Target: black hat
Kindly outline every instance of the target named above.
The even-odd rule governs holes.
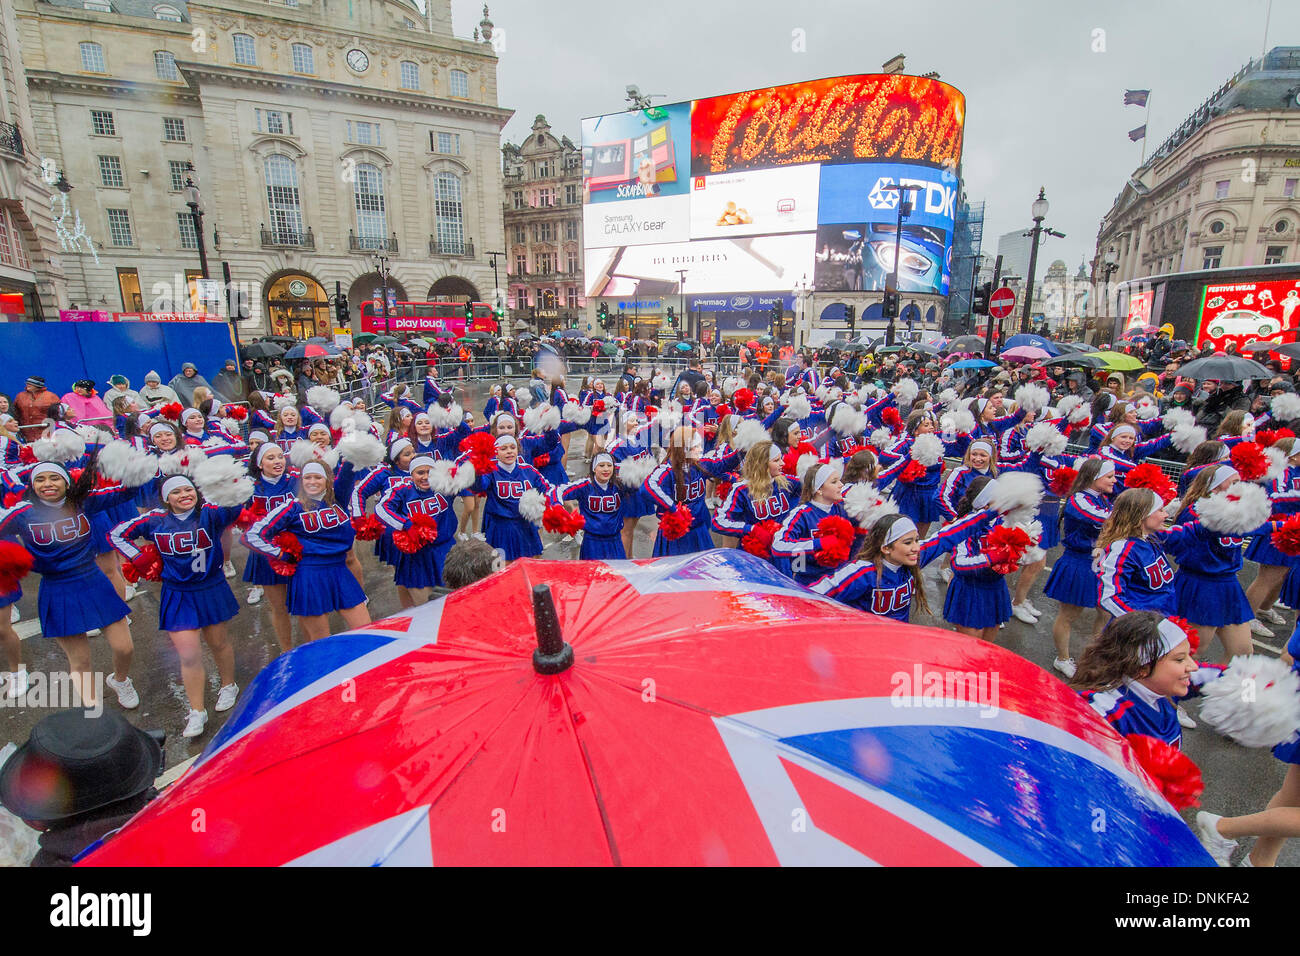
[[[103,710],[98,716],[87,710],[73,709],[46,716],[35,725],[27,742],[17,749],[0,769],[0,803],[21,819],[43,822],[57,822],[136,796],[149,788],[162,769],[163,755],[160,743],[147,733],[134,727],[116,711]]]

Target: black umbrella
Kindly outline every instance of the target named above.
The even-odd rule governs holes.
[[[963,335],[955,338],[948,344],[947,348],[948,352],[965,352],[982,351],[985,346],[983,337],[976,335]]]
[[[1276,342],[1251,342],[1241,347],[1241,351],[1252,353],[1266,353],[1271,351],[1275,351],[1286,355],[1293,355],[1297,354],[1294,350],[1297,343],[1289,343],[1293,350],[1287,352],[1288,345],[1284,345]]]
[[[1238,381],[1271,378],[1274,372],[1256,361],[1240,357],[1224,355],[1213,355],[1208,357],[1194,360],[1181,367],[1178,371],[1179,375],[1202,381],[1207,380]]]
[[[920,352],[932,355],[937,355],[940,350],[937,346],[921,343],[913,343],[906,346],[909,351]]]
[[[1275,345],[1271,350],[1275,352],[1290,357],[1300,357],[1300,343],[1287,343],[1280,345]]]
[[[246,358],[277,358],[285,355],[285,349],[275,343],[263,341],[250,344],[242,348],[242,355]]]
[[[1099,350],[1095,347],[1082,342],[1067,342],[1063,347],[1070,351],[1087,352],[1095,352]]]
[[[269,342],[280,343],[291,346],[297,344],[300,340],[292,336],[271,335],[262,337],[262,341]]]

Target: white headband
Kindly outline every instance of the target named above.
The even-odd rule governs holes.
[[[137,415],[136,422],[136,427],[139,429],[144,429],[153,421],[152,417],[146,413],[141,413]]]
[[[412,447],[410,440],[406,438],[399,438],[392,443],[389,448],[389,456],[391,460],[395,461],[400,454],[404,449]]]
[[[328,435],[330,431],[329,427],[319,422],[313,424],[308,430],[308,437],[315,431],[319,429],[325,431]]]
[[[982,448],[985,452],[987,454],[991,456],[993,452],[993,448],[990,442],[982,440],[978,440],[971,443],[968,449],[970,451],[976,451]]]
[[[613,465],[614,461],[610,454],[602,452],[597,454],[592,460],[591,464],[593,469],[597,465],[603,462],[607,462]]]
[[[1151,517],[1159,511],[1163,510],[1164,506],[1164,502],[1161,496],[1157,492],[1151,491],[1154,501],[1152,506],[1147,513],[1146,517]]]
[[[412,460],[408,468],[412,473],[417,467],[426,466],[431,467],[435,464],[435,460],[431,457],[427,455],[419,455]]]
[[[1230,449],[1225,445],[1219,449],[1216,455],[1215,461],[1221,461],[1230,458]]]
[[[494,420],[494,425],[504,419],[508,419],[515,424],[516,431],[519,429],[519,423],[516,417],[508,413],[503,412],[498,414]]]
[[[739,415],[733,413],[728,415],[726,419],[727,424],[731,427],[733,431],[739,427],[743,420]]]
[[[171,493],[179,488],[188,487],[193,489],[194,485],[190,479],[182,475],[174,475],[166,480],[162,485],[161,494],[164,501],[168,498]]]
[[[1219,485],[1233,477],[1241,478],[1236,469],[1230,466],[1222,465],[1216,469],[1208,486],[1210,489],[1217,488]]]
[[[981,490],[973,501],[971,506],[975,509],[981,509],[987,507],[990,503],[997,489],[997,479],[991,479]]]
[[[1115,471],[1115,466],[1112,460],[1106,459],[1102,459],[1102,463],[1094,480],[1101,479]]]
[[[171,426],[162,422],[156,422],[149,428],[149,436],[152,440],[159,432],[166,432],[174,434],[173,430]]]
[[[421,412],[414,417],[414,424],[419,425],[423,419],[423,422],[432,425],[432,420],[427,413]]]
[[[310,462],[302,467],[301,475],[305,477],[308,475],[316,475],[323,478],[329,478],[324,466],[317,462]]]
[[[984,398],[978,398],[976,404],[977,412],[982,413],[988,404],[990,399]]]
[[[1110,437],[1112,440],[1122,435],[1129,434],[1136,437],[1137,433],[1136,429],[1132,426],[1126,424],[1115,427],[1111,433]]]
[[[1157,626],[1159,634],[1159,646],[1153,659],[1146,663],[1153,664],[1181,644],[1188,641],[1188,636],[1178,625],[1166,618],[1159,621]]]
[[[906,516],[902,516],[901,518],[893,523],[887,533],[883,545],[887,546],[895,542],[908,534],[918,530],[914,522]]]
[[[259,446],[255,454],[255,464],[260,467],[263,457],[273,449],[278,449],[280,446],[268,440]]]
[[[831,476],[833,474],[841,474],[842,467],[839,462],[833,462],[822,465],[818,470],[813,481],[813,492],[816,493]]]
[[[769,456],[769,461],[777,460],[783,457],[780,447],[773,443],[770,447]]]
[[[494,447],[501,448],[503,445],[510,444],[517,446],[518,442],[514,435],[507,434],[503,434],[495,438]]]
[[[192,417],[198,417],[202,422],[203,418],[202,413],[196,409],[192,408],[188,408],[181,414],[180,419],[183,423]]]
[[[258,441],[264,443],[268,443],[270,439],[269,435],[264,431],[260,430],[252,430],[248,437],[248,442]]]
[[[30,475],[33,479],[42,474],[53,473],[61,476],[70,485],[72,481],[67,470],[60,464],[53,462],[41,462],[32,469]]]

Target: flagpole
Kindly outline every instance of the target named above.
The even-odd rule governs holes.
[[[1142,138],[1141,159],[1139,165],[1139,169],[1144,165],[1145,159],[1145,147],[1149,133],[1149,107],[1151,94],[1149,90],[1146,99],[1146,110],[1144,124],[1144,134]]]

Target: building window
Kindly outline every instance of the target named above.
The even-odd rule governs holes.
[[[292,120],[292,114],[277,110],[255,109],[256,131],[280,135],[294,135]]]
[[[1224,246],[1205,247],[1202,268],[1207,270],[1219,268],[1221,262]]]
[[[524,244],[526,241],[526,231],[524,226],[516,226],[514,229],[515,244]]]
[[[175,8],[170,6],[161,5],[154,7],[154,12],[155,16],[158,20],[172,22],[182,22],[183,19],[179,11]]]
[[[1294,178],[1289,178],[1284,181],[1283,196],[1285,198],[1292,198],[1295,196],[1297,183],[1298,180]]]
[[[177,69],[174,55],[166,51],[154,51],[154,58],[156,75],[159,79],[175,81],[181,79]]]
[[[548,222],[535,224],[534,229],[534,241],[553,241],[555,237],[553,224]]]
[[[551,164],[549,160],[538,161],[535,165],[535,178],[542,179],[551,177],[552,173],[551,168]]]
[[[400,88],[406,90],[419,90],[419,68],[417,63],[413,61],[402,61],[400,64]]]
[[[117,271],[121,298],[123,310],[127,312],[144,312],[138,272],[135,268],[119,268]]]
[[[464,70],[450,70],[450,96],[469,97],[468,75]]]
[[[242,65],[257,65],[254,37],[248,34],[238,33],[232,36],[235,63]]]
[[[134,245],[128,209],[110,208],[106,210],[108,221],[111,244],[116,247],[129,247]]]
[[[458,155],[461,153],[460,141],[460,135],[446,132],[436,132],[436,151],[440,153]]]
[[[79,44],[82,71],[96,73],[106,73],[106,68],[102,45],[92,42],[83,42]]]
[[[297,8],[299,5],[299,0],[284,0],[284,5],[289,8]]]
[[[550,188],[546,188],[539,191],[539,205],[549,207],[554,205],[555,195],[555,191]]]
[[[515,275],[523,275],[527,274],[527,258],[526,254],[518,254],[516,257]]]
[[[188,163],[184,161],[169,160],[170,190],[173,192],[179,192],[183,191],[188,174]]]
[[[1268,246],[1266,249],[1264,263],[1266,265],[1273,265],[1280,264],[1286,261],[1286,246]]]
[[[293,67],[294,72],[302,74],[315,74],[313,49],[310,45],[301,43],[294,43],[291,48]]]
[[[92,134],[99,135],[112,136],[116,135],[113,115],[111,111],[91,110],[92,124]]]
[[[354,183],[354,197],[357,219],[357,234],[361,241],[361,248],[383,250],[386,246],[388,232],[387,228],[382,173],[374,164],[361,164],[356,167],[356,177]]]
[[[565,240],[578,240],[578,225],[576,221],[572,220],[565,221]]]
[[[524,195],[521,190],[515,190],[513,193],[513,202],[515,210],[525,208]]]
[[[548,253],[539,253],[536,257],[537,270],[539,274],[548,275],[553,271],[553,261],[552,254]]]
[[[1289,228],[1289,221],[1285,219],[1280,219],[1275,224],[1274,228],[1276,233],[1281,234],[1286,232]]]
[[[1215,192],[1215,199],[1222,199],[1227,198],[1230,184],[1230,180],[1225,180],[1223,181],[1216,181]]]
[[[23,240],[16,221],[12,219],[12,215],[8,209],[0,207],[0,264],[17,267],[25,270],[31,268],[25,249]]]
[[[186,142],[186,132],[183,118],[163,117],[163,124],[164,140],[174,142]]]
[[[273,154],[265,160],[264,169],[270,224],[275,242],[279,244],[299,244],[299,235],[304,232],[301,210],[296,166],[290,158],[281,154]]]
[[[408,30],[412,30],[416,29],[416,25],[413,21],[408,18],[404,18],[404,28]]]
[[[199,244],[192,214],[188,212],[176,212],[181,249],[197,249]]]
[[[570,309],[575,309],[578,305],[578,295],[576,287],[568,287],[566,294],[566,307]]]
[[[571,205],[579,203],[579,194],[578,187],[572,183],[565,186],[565,203]]]
[[[577,253],[572,251],[567,254],[567,269],[568,273],[577,275],[578,271],[578,258]]]
[[[83,9],[93,12],[99,12],[110,13],[112,10],[109,0],[84,0]]]
[[[463,223],[460,179],[452,173],[440,173],[434,179],[434,212],[439,245],[445,254],[459,254],[463,249]]]
[[[347,128],[347,141],[361,145],[371,145],[378,146],[382,145],[380,128],[379,124],[362,121],[347,120],[346,124]]]
[[[1209,230],[1211,233],[1216,235],[1222,233],[1226,227],[1224,222],[1220,220],[1216,220],[1210,224]]]
[[[124,187],[123,171],[120,157],[109,155],[99,155],[98,162],[101,179],[101,185],[107,187]]]

